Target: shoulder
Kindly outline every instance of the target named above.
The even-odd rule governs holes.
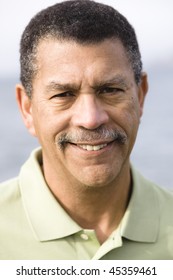
[[[134,184],[136,185],[134,186],[140,190],[142,189],[142,192],[145,193],[153,193],[156,198],[157,198],[158,202],[162,204],[163,203],[166,201],[170,200],[171,202],[173,199],[173,189],[172,191],[163,187],[159,186],[153,182],[146,178],[132,166],[131,168],[133,183]]]
[[[156,185],[153,186],[153,191],[155,194],[156,200],[157,198],[160,214],[160,224],[162,227],[167,225],[171,226],[172,232],[173,235],[173,192],[170,190],[163,188],[160,187]]]
[[[0,207],[10,204],[11,204],[15,201],[20,197],[20,191],[18,178],[14,178],[4,182],[0,183]]]
[[[135,188],[137,189],[138,197],[143,204],[145,204],[146,208],[150,208],[150,212],[152,212],[156,214],[154,215],[159,215],[160,225],[168,224],[173,226],[173,191],[170,190],[159,186],[151,181],[142,176],[139,172],[132,168],[132,177],[135,183]]]
[[[147,179],[145,179],[145,184],[146,188],[151,190],[153,193],[155,198],[160,206],[160,210],[164,208],[164,209],[168,208],[172,208],[173,211],[173,191],[170,190],[166,188],[160,186],[152,182]],[[173,214],[171,213],[170,213],[171,215]]]

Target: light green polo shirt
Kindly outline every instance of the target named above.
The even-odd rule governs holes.
[[[100,245],[94,231],[81,228],[64,210],[54,197],[46,184],[40,167],[41,157],[41,150],[36,150],[31,155],[27,162],[22,167],[18,178],[11,180],[0,185],[0,260],[15,260],[20,259],[27,260],[42,259],[51,260],[87,260],[92,259],[96,260],[100,259],[107,260],[128,260],[141,259],[150,260],[173,259],[173,196],[167,191],[160,188],[143,178],[137,171],[132,168],[133,190],[129,205],[119,226],[102,245]]]

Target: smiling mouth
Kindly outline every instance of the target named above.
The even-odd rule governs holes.
[[[91,151],[97,151],[102,149],[108,145],[108,144],[93,145],[87,145],[89,144],[85,145],[76,145],[78,146],[84,150]]]
[[[98,151],[103,149],[110,145],[111,143],[115,142],[120,145],[121,144],[122,145],[126,144],[127,140],[127,136],[125,132],[117,129],[107,129],[103,127],[99,127],[101,128],[98,128],[93,131],[86,131],[86,129],[78,130],[72,133],[62,133],[55,142],[61,150],[64,150],[67,145],[70,144],[76,146],[81,149],[85,151]]]

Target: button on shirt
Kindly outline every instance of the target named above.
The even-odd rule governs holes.
[[[133,184],[133,189],[131,198],[128,207],[120,224],[117,228],[101,246],[93,229],[84,229],[71,218],[57,201],[46,184],[40,167],[42,159],[41,150],[39,149],[32,153],[29,159],[23,166],[18,178],[11,180],[0,185],[0,259],[28,259],[77,260],[100,259],[111,260],[115,259],[119,260],[134,259],[173,259],[173,196],[167,191],[160,188],[145,179],[132,167],[131,169]]]

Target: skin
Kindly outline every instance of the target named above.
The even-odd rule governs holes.
[[[147,79],[146,74],[142,73],[140,86],[135,83],[134,74],[124,48],[119,40],[106,40],[98,44],[82,45],[72,41],[63,41],[53,40],[49,38],[40,42],[38,47],[37,58],[38,72],[33,81],[33,93],[31,101],[27,96],[22,85],[16,85],[16,96],[23,118],[24,122],[30,133],[38,138],[43,150],[43,171],[46,182],[54,195],[74,220],[83,227],[89,229],[94,229],[100,243],[104,242],[110,234],[118,225],[126,209],[131,194],[131,181],[129,157],[135,141],[142,113],[144,101],[147,90]],[[117,129],[126,136],[124,143],[113,141],[111,137],[98,139],[93,134],[94,130],[102,127],[113,130]],[[72,140],[61,147],[56,143],[64,133],[72,135]],[[96,146],[106,144],[104,148],[97,150],[86,150],[86,145]],[[91,137],[86,141],[86,135]],[[76,131],[80,137],[76,137]]]

